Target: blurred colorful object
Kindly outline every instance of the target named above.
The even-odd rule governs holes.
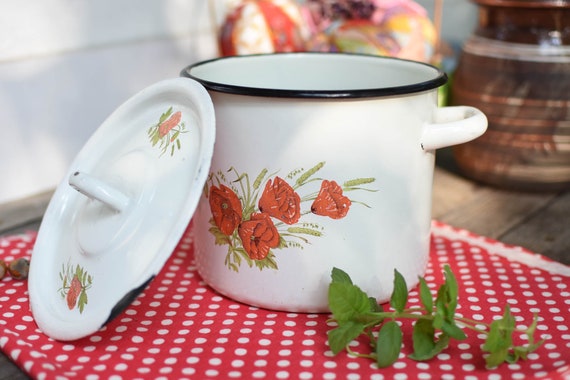
[[[307,43],[307,50],[330,51],[336,51],[382,55],[427,62],[431,61],[434,54],[437,39],[435,27],[423,7],[411,0],[305,0],[302,8],[311,32],[311,37]]]
[[[325,44],[316,48],[321,51],[336,51],[367,54],[386,56],[395,56],[400,49],[398,42],[390,32],[368,20],[348,20],[339,24],[333,31],[329,33],[328,38],[324,38]]]
[[[230,11],[222,27],[220,39],[222,55],[228,55],[299,51],[336,51],[389,56],[427,62],[431,62],[434,56],[437,40],[436,30],[425,9],[412,0],[241,0]]]
[[[220,42],[221,54],[226,56],[264,53],[305,51],[305,42],[308,37],[305,21],[302,16],[298,3],[293,0],[243,0],[236,5],[227,16],[220,33]]]

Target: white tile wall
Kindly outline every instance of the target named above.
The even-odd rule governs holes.
[[[216,43],[212,30],[208,0],[0,0],[0,204],[38,193],[56,187],[74,156],[100,123],[121,103],[139,90],[161,79],[177,76],[182,68],[193,61],[214,57],[217,53]]]
[[[18,1],[8,0],[0,0],[0,61],[26,58],[41,55],[51,55],[67,51],[164,37],[171,38],[184,36],[197,32],[201,33],[210,31],[209,0],[22,0]],[[226,0],[213,0],[214,5],[221,4]]]
[[[53,188],[59,183],[76,153],[101,122],[121,103],[139,90],[161,79],[176,76],[185,65],[198,60],[214,57],[217,53],[213,22],[222,20],[224,5],[235,0],[0,0],[0,204],[23,198]],[[445,33],[455,38],[468,34],[471,28],[463,26]],[[447,5],[466,12],[466,0],[447,0]],[[447,14],[447,19],[460,26],[462,18],[456,19]],[[429,9],[431,0],[421,0],[425,6]]]

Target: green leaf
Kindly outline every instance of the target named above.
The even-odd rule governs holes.
[[[370,309],[371,312],[375,312],[378,313],[383,312],[383,308],[374,297],[369,297]]]
[[[441,330],[450,337],[458,340],[462,340],[466,338],[466,336],[462,329],[457,326],[455,322],[455,310],[457,306],[458,294],[458,288],[456,280],[448,265],[444,267],[446,282],[440,286],[438,290],[435,302],[435,313],[433,323],[433,328]],[[424,285],[427,289],[427,284]]]
[[[533,318],[533,320],[531,324],[528,328],[525,333],[526,333],[527,339],[529,343],[529,345],[532,345],[534,342],[534,334],[536,330],[538,323],[538,316],[536,313]]]
[[[353,283],[350,277],[347,273],[342,270],[335,267],[333,267],[331,274],[332,282],[335,283],[344,283],[351,284],[352,286]]]
[[[509,350],[508,348],[504,348],[502,349],[498,349],[490,353],[485,359],[487,368],[493,368],[507,361],[509,354]]]
[[[450,265],[445,265],[444,268],[445,278],[445,282],[447,286],[447,297],[448,295],[447,304],[447,308],[450,315],[454,315],[458,302],[458,296],[459,292],[458,289],[458,285],[455,277],[449,266]]]
[[[528,354],[535,351],[537,349],[544,343],[544,339],[537,342],[524,346],[514,346],[513,351],[515,356],[514,358],[514,362],[518,361],[518,359],[520,359],[527,360]]]
[[[543,338],[537,342],[535,342],[534,334],[536,330],[538,322],[538,316],[536,313],[530,326],[526,329],[525,333],[527,337],[528,343],[526,346],[516,346],[513,348],[514,358],[513,357],[515,363],[519,359],[527,360],[528,354],[534,351],[540,347],[544,342]]]
[[[427,318],[419,318],[414,324],[412,337],[413,341],[413,353],[409,357],[414,360],[418,360],[418,361],[431,359],[434,355],[434,349],[436,345],[435,338],[435,330],[431,320]]]
[[[495,320],[491,323],[487,339],[482,347],[484,351],[492,352],[506,347],[510,347],[512,343],[512,333],[514,329],[514,319],[511,315],[509,306],[507,304],[502,318]]]
[[[407,304],[408,294],[407,286],[403,277],[395,268],[394,271],[394,281],[393,283],[394,287],[390,301],[390,305],[398,312],[402,312]]]
[[[441,330],[452,338],[456,339],[457,340],[463,340],[467,338],[467,337],[463,330],[456,325],[454,320],[452,319],[450,320],[443,320],[441,328]]]
[[[448,313],[447,302],[448,293],[447,289],[448,287],[446,283],[444,283],[438,289],[436,298],[435,303],[435,312],[433,326],[437,329],[441,329],[444,321],[448,319]]]
[[[336,355],[341,351],[346,348],[347,345],[361,334],[364,332],[365,324],[353,321],[346,321],[346,322],[334,329],[328,332],[328,340],[331,351]]]
[[[447,334],[443,333],[439,337],[434,348],[434,355],[436,355],[442,351],[448,346],[450,339],[450,338]]]
[[[335,319],[341,324],[347,321],[356,319],[359,315],[364,314],[370,311],[370,306],[368,296],[361,289],[354,285],[343,282],[334,282],[329,285],[328,297],[329,307]]]
[[[393,364],[398,358],[401,349],[402,339],[402,332],[400,327],[394,320],[385,322],[379,331],[376,346],[376,360],[379,367],[384,368]]]
[[[433,298],[430,290],[424,278],[420,276],[420,288],[419,286],[420,299],[427,312],[431,314],[433,310]]]
[[[491,354],[486,357],[486,365],[490,368],[497,366],[508,360],[509,354],[509,350],[512,345],[512,336],[515,326],[515,321],[510,312],[510,308],[507,304],[502,318],[496,320],[491,323],[488,335],[482,348],[482,350]]]

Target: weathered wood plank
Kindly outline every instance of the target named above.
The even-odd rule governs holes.
[[[6,356],[2,353],[0,353],[0,380],[26,380],[31,379],[22,371]]]
[[[454,226],[466,229],[478,234],[496,239],[509,244],[518,245],[551,258],[557,261],[570,265],[570,193],[529,193],[509,191],[479,185],[450,171],[436,167],[434,175],[434,182],[432,215],[436,219]]]
[[[448,213],[453,211],[477,196],[478,187],[475,183],[441,168],[436,167],[434,173],[434,180],[432,202],[432,218],[439,219]]]
[[[0,204],[0,231],[7,231],[12,229],[41,219],[53,194],[53,191],[48,191],[16,201],[3,204]]]
[[[454,226],[464,228],[478,234],[497,239],[527,219],[533,214],[546,207],[557,194],[545,194],[521,193],[484,188],[479,188],[475,194],[456,208],[439,216],[439,220]]]
[[[500,240],[509,244],[515,244],[523,246],[537,253],[543,254],[557,261],[570,265],[570,191],[559,195],[550,201],[543,209],[529,216],[529,218],[512,229],[500,237]]]

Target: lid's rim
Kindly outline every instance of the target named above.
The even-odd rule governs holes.
[[[356,98],[363,98],[384,97],[409,94],[427,91],[435,89],[447,83],[448,78],[445,72],[434,66],[423,62],[409,60],[391,57],[376,56],[363,54],[344,53],[301,52],[303,53],[282,53],[258,54],[243,56],[220,57],[199,62],[190,65],[183,69],[179,75],[190,78],[200,83],[207,89],[213,91],[231,94],[261,97],[294,98],[337,99]],[[429,67],[435,70],[436,75],[433,79],[408,85],[390,87],[335,90],[329,90],[279,89],[255,87],[236,85],[206,80],[191,74],[190,71],[194,68],[212,63],[218,61],[229,59],[239,59],[248,57],[271,56],[277,55],[314,55],[361,56],[371,58],[386,60],[401,61]]]

